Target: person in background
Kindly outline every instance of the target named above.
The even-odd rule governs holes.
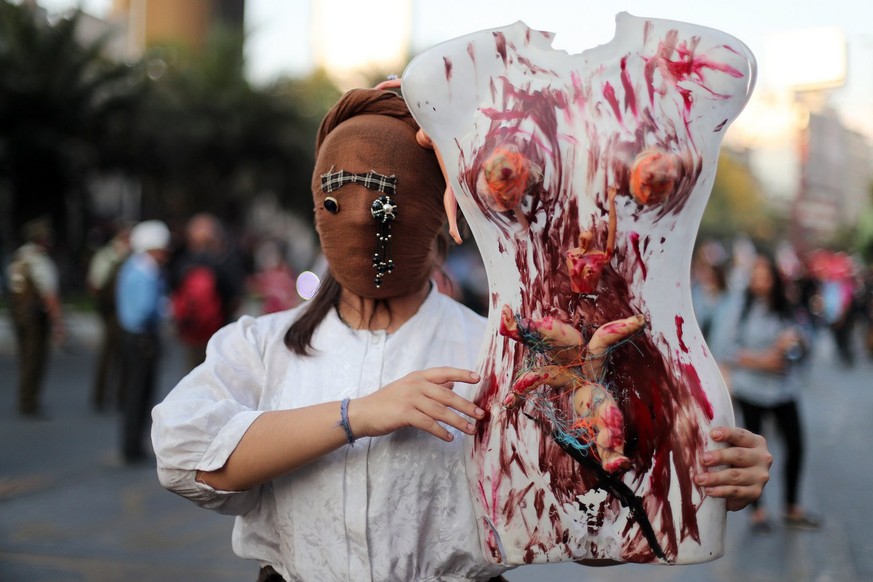
[[[819,281],[810,270],[808,262],[802,262],[797,270],[793,279],[786,280],[786,291],[789,299],[794,308],[795,316],[803,332],[809,347],[809,353],[813,352],[820,328],[822,324],[823,307]],[[807,364],[811,363],[812,358],[806,358]]]
[[[318,134],[312,186],[316,226],[329,269],[312,301],[290,310],[256,318],[245,316],[212,336],[204,363],[186,376],[154,410],[153,439],[162,485],[206,508],[237,515],[233,536],[235,553],[261,567],[259,580],[492,580],[508,568],[488,562],[479,545],[476,515],[465,472],[465,439],[486,414],[470,400],[479,377],[472,370],[486,331],[485,319],[438,290],[432,279],[436,255],[435,242],[446,221],[443,206],[444,180],[435,154],[416,141],[417,126],[402,98],[392,92],[360,89],[347,92],[322,121]],[[712,437],[728,446],[708,451],[704,464],[714,469],[693,476],[709,495],[727,498],[728,508],[737,509],[760,495],[771,462],[764,439],[741,429],[715,428]]]
[[[10,312],[16,336],[19,374],[18,393],[18,410],[24,417],[38,419],[48,418],[43,408],[41,397],[52,338],[57,344],[64,340],[65,330],[59,292],[59,277],[57,268],[49,253],[53,243],[53,233],[49,220],[44,217],[27,222],[21,230],[25,243],[15,251],[7,270],[7,283],[9,292]]]
[[[724,318],[730,304],[730,297],[726,270],[724,261],[716,261],[703,252],[697,252],[692,265],[692,285],[691,289],[694,312],[704,338],[708,344],[712,343],[716,335],[716,329]]]
[[[130,234],[130,243],[133,254],[124,262],[119,273],[116,288],[116,302],[119,324],[122,331],[122,379],[121,452],[125,463],[136,463],[147,459],[144,440],[149,430],[149,413],[153,405],[160,354],[160,328],[166,307],[166,287],[163,269],[169,257],[170,231],[160,220],[147,220],[134,226]]]
[[[284,252],[284,246],[280,241],[273,239],[268,239],[259,246],[254,256],[256,271],[251,280],[254,293],[261,300],[261,313],[266,314],[279,312],[292,308],[298,304],[299,300],[296,290],[296,279],[294,271],[289,264]]]
[[[773,416],[778,430],[785,443],[787,455],[784,464],[783,521],[786,526],[801,529],[815,529],[819,527],[819,520],[805,512],[799,503],[799,488],[804,450],[801,420],[798,408],[800,381],[797,364],[804,356],[806,349],[802,332],[794,317],[792,307],[785,292],[783,281],[774,261],[767,255],[758,253],[752,263],[747,286],[729,325],[725,363],[730,370],[732,396],[741,410],[745,426],[750,432],[761,433],[764,417]],[[755,533],[768,533],[771,529],[769,517],[759,500],[753,503],[752,528]]]
[[[702,247],[694,257],[692,265],[692,280],[691,293],[694,313],[710,353],[718,365],[727,386],[730,391],[730,371],[723,363],[725,347],[724,342],[725,335],[723,330],[729,317],[734,298],[728,287],[728,277],[725,260],[717,260]]]
[[[120,405],[121,329],[118,322],[116,306],[116,292],[117,276],[123,263],[130,254],[130,227],[123,225],[106,244],[96,251],[90,262],[87,277],[88,288],[95,300],[96,309],[102,324],[102,334],[91,394],[91,404],[96,411],[103,411],[110,400],[115,399]],[[114,380],[113,389],[109,390],[110,379]]]
[[[823,318],[831,332],[838,357],[842,364],[848,367],[854,366],[855,360],[853,341],[853,336],[856,313],[855,304],[855,283],[853,274],[850,266],[843,261],[833,267],[821,284],[821,292],[823,304]]]
[[[207,342],[213,333],[234,319],[241,303],[246,275],[242,262],[226,238],[223,227],[217,217],[208,213],[201,213],[190,218],[186,226],[185,247],[171,267],[170,281],[173,318],[177,334],[185,349],[187,366],[189,371],[204,361]]]

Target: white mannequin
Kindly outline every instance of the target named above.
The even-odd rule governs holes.
[[[439,153],[461,208],[483,256],[491,288],[490,340],[480,354],[481,389],[476,403],[491,414],[471,441],[467,473],[481,510],[481,537],[486,555],[510,564],[591,558],[641,562],[680,563],[707,561],[722,555],[724,502],[704,496],[691,480],[713,425],[733,425],[730,401],[724,384],[693,317],[689,287],[691,248],[713,182],[719,146],[726,126],[738,116],[754,85],[755,60],[743,43],[719,31],[680,22],[637,18],[621,13],[614,41],[573,56],[551,48],[551,34],[530,30],[524,23],[476,33],[437,46],[414,59],[402,77],[402,91],[411,111]]]

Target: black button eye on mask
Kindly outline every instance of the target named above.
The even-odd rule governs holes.
[[[323,204],[324,209],[333,214],[337,214],[340,210],[339,203],[334,197],[327,197]]]

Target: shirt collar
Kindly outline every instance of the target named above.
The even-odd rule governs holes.
[[[353,335],[364,337],[369,337],[374,334],[389,335],[396,335],[407,329],[413,328],[419,326],[421,322],[425,321],[429,318],[437,315],[439,311],[440,298],[436,283],[430,280],[430,289],[425,299],[417,311],[393,333],[389,334],[383,330],[368,330],[364,329],[356,330],[347,325],[340,317],[335,307],[329,311],[324,321],[332,328],[344,330]]]

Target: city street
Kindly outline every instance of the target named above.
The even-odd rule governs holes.
[[[43,398],[51,417],[46,420],[22,420],[15,412],[16,369],[8,315],[0,311],[0,579],[5,582],[134,581],[254,581],[258,567],[233,556],[230,543],[231,518],[203,510],[161,488],[150,463],[133,468],[118,462],[118,418],[114,412],[97,413],[90,410],[89,395],[97,332],[93,318],[75,314],[68,316],[71,336],[66,348],[54,350]],[[829,335],[820,336],[809,367],[802,405],[808,456],[801,493],[803,505],[826,520],[821,532],[801,532],[784,529],[778,521],[770,535],[752,535],[748,528],[748,511],[729,515],[725,558],[695,566],[622,566],[589,569],[570,563],[521,567],[507,574],[510,581],[717,581],[784,581],[849,582],[873,580],[873,466],[869,452],[873,437],[873,363],[859,352],[858,363],[851,369],[837,364]],[[781,512],[780,443],[772,437],[769,445],[776,459],[764,501],[775,517]],[[168,340],[162,367],[161,396],[181,376],[181,355]]]

